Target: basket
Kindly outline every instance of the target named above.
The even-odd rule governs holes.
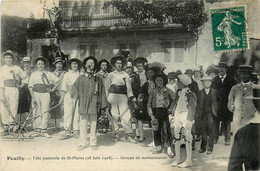
[[[155,119],[151,121],[151,123],[153,131],[158,131],[159,125],[158,121],[159,120]]]

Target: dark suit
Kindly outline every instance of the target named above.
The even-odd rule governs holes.
[[[227,74],[223,81],[223,83],[219,75],[215,77],[212,81],[212,85],[211,87],[217,91],[218,99],[217,97],[219,107],[218,108],[218,121],[216,125],[216,129],[215,139],[218,140],[219,130],[219,122],[221,121],[223,122],[223,126],[225,137],[225,141],[230,141],[230,135],[231,123],[233,119],[233,113],[228,110],[228,99],[229,93],[233,85],[237,84],[236,83],[235,79],[233,78],[228,74]]]
[[[150,116],[148,114],[146,106],[147,106],[148,97],[148,93],[142,91],[144,86],[146,85],[148,90],[148,86],[147,81],[141,88],[140,83],[141,83],[140,79],[140,75],[137,73],[135,74],[134,74],[132,78],[131,83],[133,94],[136,98],[137,99],[140,94],[143,93],[144,97],[142,102],[137,102],[138,110],[134,110],[133,115],[137,120],[148,121],[150,120]]]
[[[205,88],[198,92],[198,104],[197,113],[199,118],[201,119],[202,135],[201,150],[205,151],[208,143],[208,148],[207,150],[212,152],[213,150],[214,142],[215,130],[215,126],[217,122],[217,113],[218,109],[217,98],[217,91],[211,88],[210,87],[209,92],[207,95]]]
[[[260,152],[259,154],[260,148],[260,123],[251,123],[247,125],[238,130],[234,138],[234,141],[231,152],[228,167],[228,171],[238,171],[243,170],[243,163],[245,167],[245,170],[260,170]]]
[[[137,98],[140,93],[141,89],[140,82],[140,78],[139,74],[134,74],[132,78],[131,83],[133,94],[136,98]]]

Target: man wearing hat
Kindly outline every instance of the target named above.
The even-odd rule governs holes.
[[[60,100],[61,96],[61,84],[65,73],[67,73],[63,70],[64,60],[63,61],[62,57],[56,57],[54,62],[55,70],[54,69],[53,73],[59,80],[59,84],[55,92],[51,93],[51,107],[57,105]],[[58,107],[52,110],[51,113],[51,118],[54,119],[55,119],[55,128],[60,128],[60,124],[61,120],[59,120],[63,117],[64,113],[60,106],[58,106]],[[58,119],[58,123],[57,121]]]
[[[174,139],[173,143],[175,143],[175,148],[176,158],[172,164],[173,167],[177,167],[176,166],[184,168],[193,166],[192,165],[192,143],[193,139],[192,132],[192,128],[194,121],[195,114],[197,103],[197,99],[195,93],[191,90],[189,86],[192,82],[191,78],[187,75],[185,74],[181,74],[177,76],[178,81],[177,82],[178,88],[176,100],[177,100],[174,112],[173,111],[174,117]],[[187,155],[186,159],[182,164],[181,161],[181,155],[180,151],[181,141],[184,140],[185,142]],[[182,138],[185,137],[185,139]]]
[[[110,63],[105,59],[103,59],[99,61],[99,70],[96,75],[97,75],[101,78],[102,78],[104,86],[105,86],[106,96],[108,95],[108,81],[107,77],[110,72],[111,72],[111,68]],[[108,117],[109,113],[108,108],[107,110],[103,112],[103,113],[99,115],[98,120],[97,130],[101,133],[107,133],[109,130],[109,121]]]
[[[4,129],[4,135],[6,135],[9,133],[8,129],[9,129],[11,125],[11,129],[12,129],[15,121],[17,116],[18,105],[19,97],[19,92],[18,88],[19,82],[22,77],[23,70],[18,66],[16,64],[15,66],[16,58],[11,50],[7,50],[2,56],[4,65],[0,68],[0,90],[1,110],[1,116]]]
[[[62,82],[62,79],[65,73],[66,73],[63,69],[64,60],[60,57],[56,57],[54,63],[53,63],[55,67],[55,70],[53,71],[54,75],[60,79]]]
[[[211,154],[213,150],[214,144],[215,131],[214,131],[217,118],[218,105],[217,102],[217,92],[212,87],[211,89],[212,79],[210,76],[204,76],[201,80],[203,83],[204,87],[198,94],[197,110],[197,114],[200,119],[202,128],[202,139],[201,146],[199,152],[200,153],[204,153],[207,149],[207,154]]]
[[[206,73],[206,74],[212,78],[212,79],[215,78],[216,75],[218,75],[218,71],[216,67],[213,65],[211,65],[207,68]]]
[[[95,74],[98,66],[98,60],[93,56],[89,56],[83,60],[83,67],[85,71],[85,74],[79,76],[73,86],[73,90],[72,94],[77,93],[79,102],[78,109],[80,116],[80,142],[78,146],[79,151],[83,150],[90,145],[93,150],[98,150],[97,141],[97,135],[96,131],[97,121],[97,117],[101,111],[105,109],[108,105],[107,104],[106,94],[105,89],[102,78],[101,78]],[[90,133],[88,133],[88,125],[90,125]],[[86,140],[89,134],[90,141]]]
[[[178,88],[177,85],[176,81],[177,83],[177,74],[174,72],[170,72],[168,73],[168,77],[169,83],[165,86],[170,89],[171,89],[175,94]]]
[[[192,81],[193,82],[189,85],[191,90],[195,93],[197,93],[199,90],[198,84],[197,83],[193,78],[194,73],[193,72],[191,69],[187,69],[184,74],[188,75],[190,77]]]
[[[228,108],[232,113],[233,111],[233,127],[232,125],[233,130],[233,134],[235,134],[239,128],[240,128],[246,125],[254,115],[256,110],[252,100],[245,100],[247,96],[252,96],[253,92],[253,88],[252,88],[254,84],[251,81],[251,75],[253,71],[253,70],[252,66],[248,65],[240,65],[238,69],[239,78],[241,82],[233,86],[229,94]]]
[[[72,134],[73,134],[75,138],[79,138],[79,122],[78,101],[78,97],[76,93],[74,95],[72,89],[74,84],[79,76],[80,76],[80,70],[82,67],[82,63],[79,59],[75,58],[71,58],[67,63],[67,68],[70,70],[66,73],[65,73],[62,81],[61,88],[61,98],[59,103],[62,104],[64,101],[64,106],[63,104],[64,110],[64,126],[65,132],[62,136],[61,139],[65,139],[70,138]]]
[[[229,67],[226,62],[218,62],[220,63],[216,66],[218,69],[218,74],[212,81],[212,85],[211,87],[216,90],[220,101],[218,104],[219,105],[218,109],[218,119],[215,130],[215,132],[216,130],[214,143],[217,143],[219,135],[219,124],[221,120],[223,124],[222,123],[225,139],[225,145],[229,146],[230,144],[231,130],[231,123],[233,119],[233,113],[229,111],[227,106],[228,104],[228,96],[232,86],[236,84],[235,80],[231,75],[229,71]]]
[[[136,142],[132,137],[133,130],[132,129],[130,125],[131,116],[128,103],[129,101],[131,102],[136,101],[136,99],[133,95],[130,77],[129,76],[123,69],[126,64],[126,60],[124,57],[120,56],[116,56],[111,58],[110,62],[112,66],[113,66],[115,70],[108,75],[109,85],[108,93],[108,97],[107,99],[111,106],[111,111],[112,117],[116,120],[120,120],[126,134],[126,137],[125,135],[127,141],[132,143],[136,143]],[[114,124],[115,132],[114,141],[118,141],[119,139],[119,134],[118,136],[119,130],[118,125]]]
[[[144,69],[144,65],[147,60],[143,57],[138,57],[134,59],[134,65],[137,69],[137,71],[133,77],[131,82],[133,93],[136,99],[138,100],[138,96],[139,96],[141,92],[141,88],[147,80],[147,77]],[[144,139],[143,120],[145,119],[141,116],[143,116],[147,115],[139,112],[140,111],[144,112],[147,110],[141,109],[140,109],[136,111],[136,115],[135,117],[137,121],[136,122],[136,127],[137,127],[136,131],[136,135],[135,140],[142,142]],[[146,106],[145,104],[144,106]]]
[[[31,98],[30,93],[28,87],[29,79],[32,72],[33,72],[31,68],[31,61],[30,57],[24,57],[22,60],[23,67],[23,71],[21,83],[19,91],[19,100],[18,113],[21,114],[27,112],[29,112],[31,103]],[[21,120],[21,115],[20,118]]]
[[[42,116],[37,118],[34,122],[34,136],[43,136],[47,138],[51,138],[47,131],[49,119],[50,119],[50,114],[49,112],[44,114],[43,113],[47,111],[49,111],[50,107],[51,98],[50,97],[50,93],[54,92],[58,86],[59,85],[58,83],[59,79],[52,73],[48,71],[47,70],[49,66],[49,63],[47,59],[41,56],[40,56],[33,61],[34,65],[37,70],[31,74],[28,85],[29,89],[32,99],[33,105],[37,105],[36,106],[33,112],[33,115],[36,116],[43,114]]]
[[[254,85],[253,88],[253,95],[246,97],[245,101],[248,100],[253,100],[254,105],[256,109],[256,112],[254,116],[250,121],[250,123],[239,129],[235,135],[234,140],[234,141],[229,159],[228,170],[228,171],[249,170],[260,170],[260,157],[259,153],[260,149],[260,99],[260,86],[258,85]]]
[[[132,63],[133,62],[128,61],[124,69],[125,71],[129,76],[131,81],[132,81],[132,79],[135,75],[134,71],[134,67]]]

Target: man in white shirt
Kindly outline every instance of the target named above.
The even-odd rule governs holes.
[[[4,60],[4,65],[1,67],[0,72],[0,90],[1,110],[1,116],[4,128],[4,132],[3,135],[8,135],[11,129],[11,131],[12,131],[17,115],[19,96],[19,92],[18,88],[19,82],[22,77],[23,70],[18,66],[16,64],[15,66],[16,58],[12,52],[12,51],[9,50],[5,52],[3,56]]]
[[[33,72],[30,78],[28,87],[31,94],[32,98],[33,105],[37,105],[33,113],[35,117],[36,116],[43,114],[42,116],[37,118],[34,122],[34,127],[35,131],[34,136],[39,136],[41,135],[47,138],[48,138],[52,137],[48,134],[47,130],[48,124],[50,117],[50,112],[44,113],[50,109],[50,93],[55,91],[56,87],[57,89],[59,79],[52,73],[45,70],[48,68],[48,64],[49,64],[47,59],[41,56],[34,60],[34,64],[37,69],[37,71]]]
[[[65,133],[62,135],[61,140],[66,139],[71,137],[71,133],[72,135],[73,133],[75,138],[79,138],[79,115],[78,108],[77,95],[72,93],[72,88],[73,86],[80,74],[80,72],[79,72],[82,67],[82,63],[79,59],[73,58],[74,59],[70,59],[67,63],[67,67],[69,68],[69,71],[64,75],[63,80],[61,86],[61,98],[59,103],[62,104],[64,101],[64,125]]]

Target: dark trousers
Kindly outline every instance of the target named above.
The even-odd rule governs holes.
[[[163,143],[164,147],[170,147],[172,144],[172,138],[170,126],[167,109],[163,108],[154,108],[152,109],[154,117],[158,120],[159,125],[158,126],[159,129],[157,131],[153,131],[154,133],[154,140],[155,146],[161,146]]]
[[[222,125],[225,138],[225,142],[229,142],[231,137],[231,122],[229,121],[222,121],[223,124]],[[215,140],[218,140],[219,136],[219,130],[220,122],[216,117],[215,120],[216,118],[215,131]]]
[[[204,115],[205,116],[202,121],[202,136],[201,149],[205,151],[207,147],[207,150],[212,152],[213,150],[214,144],[215,130],[215,125],[216,123],[214,119],[215,116],[214,116],[211,112]]]

